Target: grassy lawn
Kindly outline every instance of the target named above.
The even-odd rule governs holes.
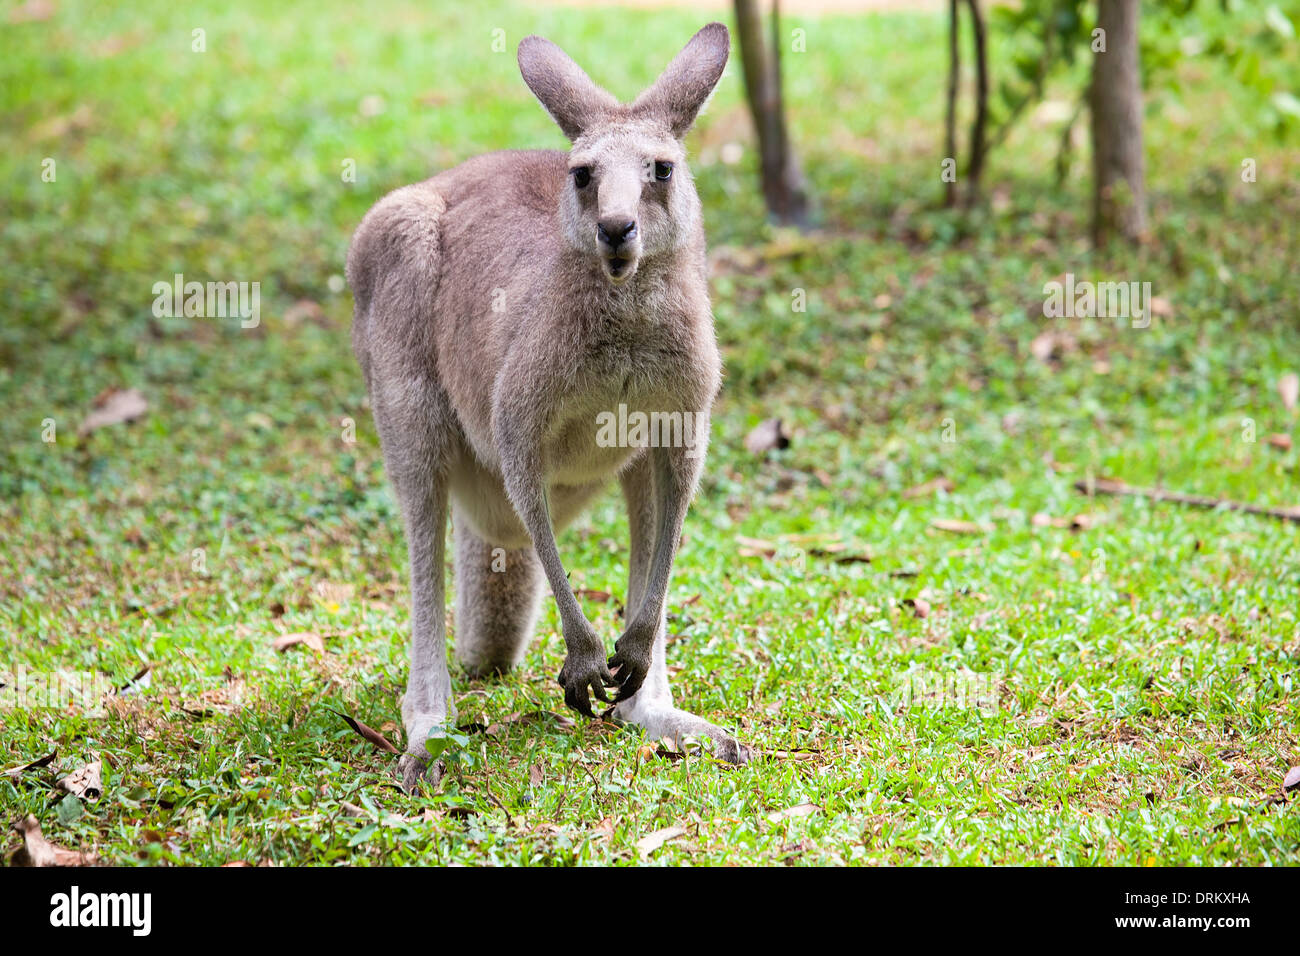
[[[0,764],[7,768],[59,751],[50,767],[0,779],[0,817],[39,816],[48,839],[116,863],[836,863],[1295,864],[1300,817],[1276,795],[1298,752],[1296,673],[1300,529],[1261,517],[1076,493],[1074,482],[1097,476],[1272,505],[1300,503],[1299,452],[1267,441],[1297,431],[1276,382],[1300,366],[1300,152],[1252,128],[1253,104],[1209,63],[1183,69],[1179,92],[1153,96],[1146,123],[1154,241],[1141,252],[1089,250],[1086,147],[1062,188],[1051,179],[1058,132],[1028,120],[991,160],[988,209],[963,215],[938,211],[945,25],[928,13],[799,20],[809,52],[785,57],[794,135],[821,205],[822,232],[801,239],[763,223],[735,62],[690,143],[716,262],[713,303],[728,370],[709,460],[670,591],[670,659],[681,704],[737,729],[763,756],[741,770],[674,754],[612,723],[570,721],[555,681],[564,653],[552,601],[521,669],[501,681],[453,680],[468,741],[436,793],[406,796],[393,786],[394,757],[371,748],[332,711],[354,715],[401,746],[398,696],[405,681],[408,620],[404,541],[348,339],[352,297],[340,282],[349,233],[378,196],[485,149],[564,144],[519,78],[513,48],[530,31],[550,35],[621,98],[638,92],[700,24],[694,12],[472,4],[226,3],[198,16],[157,1],[121,9],[64,1],[51,19],[0,28],[0,274],[5,304],[0,339],[0,672],[93,671],[122,687],[148,663],[151,681],[112,701],[101,717],[72,708],[0,710]],[[615,489],[560,542],[567,565],[587,611],[612,648],[626,576],[626,524]],[[1167,305],[1146,330],[1121,321],[1043,318],[1043,284],[1065,272],[1093,280],[1147,281]],[[152,285],[185,278],[261,282],[262,322],[154,317]],[[98,393],[136,387],[151,406],[141,421],[76,436]],[[61,796],[53,781],[100,756],[105,780],[98,800]],[[787,422],[792,446],[761,459],[744,449],[748,429],[770,416]],[[324,648],[272,649],[278,635],[319,634]],[[639,840],[670,826],[682,831],[655,849]],[[1242,158],[1258,160],[1258,182],[1240,182]],[[950,490],[907,494],[937,478]]]

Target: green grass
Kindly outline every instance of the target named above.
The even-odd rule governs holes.
[[[712,242],[721,253],[712,293],[728,370],[706,474],[672,583],[670,661],[680,702],[737,728],[764,756],[743,770],[658,754],[628,728],[561,720],[559,620],[549,604],[523,667],[499,682],[453,677],[461,722],[481,725],[436,794],[407,797],[393,787],[392,766],[326,708],[348,712],[397,740],[407,627],[404,544],[348,341],[351,295],[336,290],[350,230],[381,193],[488,148],[563,144],[518,77],[511,51],[526,32],[550,34],[623,98],[646,84],[699,23],[694,13],[465,4],[384,6],[234,3],[197,16],[158,2],[124,10],[66,1],[53,19],[0,30],[0,274],[6,308],[0,340],[0,670],[95,671],[121,686],[148,661],[153,683],[95,718],[71,709],[0,710],[0,762],[8,768],[59,749],[53,767],[0,781],[2,816],[38,815],[49,838],[120,863],[955,863],[1294,864],[1300,832],[1293,806],[1272,801],[1297,753],[1297,527],[1263,518],[1076,494],[1072,483],[1092,475],[1276,505],[1300,502],[1297,454],[1265,443],[1296,428],[1275,392],[1280,375],[1300,367],[1294,263],[1300,254],[1300,154],[1252,129],[1252,103],[1209,63],[1184,68],[1178,95],[1152,94],[1147,134],[1154,242],[1141,252],[1088,249],[1086,150],[1063,188],[1050,181],[1057,133],[1026,122],[991,162],[988,211],[938,212],[944,26],[924,15],[806,20],[808,53],[786,56],[793,130],[820,201],[823,232],[798,241],[763,224],[734,64],[691,143]],[[584,603],[612,647],[626,568],[626,524],[613,491],[560,543],[575,586],[612,592],[616,600]],[[1044,320],[1042,284],[1060,274],[1148,282],[1173,310],[1144,331],[1106,320]],[[173,275],[261,282],[262,324],[152,317],[152,285]],[[108,386],[140,388],[152,405],[144,421],[75,437],[93,398]],[[100,754],[106,763],[99,800],[59,799],[52,781]],[[792,447],[761,461],[742,447],[749,427],[774,415],[794,429]],[[948,680],[983,689],[984,703],[898,691]],[[324,635],[325,652],[271,650],[273,637],[300,630]],[[1053,362],[1033,357],[1029,343],[1049,328],[1069,337]],[[644,857],[636,841],[670,825],[686,832]],[[942,475],[953,491],[908,499],[905,490]],[[931,525],[938,518],[976,522],[979,533],[958,536]],[[720,145],[745,142],[741,165],[718,163]],[[1259,160],[1259,182],[1238,181],[1244,156]],[[320,311],[295,321],[289,307],[306,298]],[[193,28],[206,29],[207,53],[190,52]],[[57,182],[40,181],[44,157],[57,160]],[[836,563],[832,544],[871,561]],[[769,819],[806,803],[814,813]]]

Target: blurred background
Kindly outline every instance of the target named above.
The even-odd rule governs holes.
[[[158,739],[187,734],[186,707],[218,716],[205,732],[226,748],[290,747],[295,720],[342,749],[348,732],[307,706],[323,696],[390,725],[405,665],[405,550],[348,335],[352,302],[342,276],[350,232],[378,197],[486,150],[567,145],[520,79],[514,49],[531,32],[552,38],[619,99],[631,100],[707,19],[733,28],[733,62],[688,142],[709,233],[714,310],[727,368],[708,468],[673,585],[681,695],[698,711],[737,721],[759,747],[789,751],[852,738],[863,748],[816,786],[876,778],[889,831],[918,839],[904,853],[938,854],[927,820],[880,780],[905,740],[923,776],[970,769],[951,742],[992,732],[987,718],[958,710],[919,727],[876,705],[914,671],[997,673],[1007,733],[1035,745],[1053,728],[1026,715],[1085,721],[1109,744],[1141,725],[1209,758],[1223,750],[1226,721],[1251,740],[1244,763],[1217,761],[1184,802],[1144,821],[1120,808],[1108,838],[1031,800],[999,822],[947,833],[945,859],[1141,860],[1164,847],[1178,859],[1271,860],[1295,831],[1230,828],[1210,847],[1187,833],[1188,816],[1214,825],[1217,795],[1270,792],[1294,748],[1297,546],[1294,521],[1133,497],[1087,497],[1100,479],[1282,510],[1300,503],[1295,427],[1300,328],[1295,267],[1300,246],[1300,3],[1223,0],[1137,3],[1126,0],[1023,0],[1017,4],[832,0],[770,3],[446,2],[121,3],[31,0],[0,7],[0,400],[0,647],[11,662],[95,670],[122,685],[153,667]],[[560,545],[604,632],[617,633],[626,526],[613,492]],[[551,606],[521,675],[472,689],[462,713],[552,698],[562,650]],[[259,284],[259,321],[159,314],[154,285],[184,279]],[[1114,810],[1113,794],[1174,787],[1187,752],[1178,748],[1077,782],[1081,805]],[[1149,308],[1136,315],[1052,314],[1050,284],[1149,282]],[[7,757],[60,733],[130,750],[142,716],[89,730],[74,717],[8,716]],[[316,633],[327,653],[290,658],[269,648],[274,636]],[[221,836],[175,858],[221,859]],[[237,678],[258,707],[225,699]],[[818,852],[854,856],[830,832]]]

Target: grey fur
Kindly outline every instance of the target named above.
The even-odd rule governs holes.
[[[411,669],[402,708],[408,744],[400,769],[408,789],[426,772],[426,733],[454,718],[444,636],[444,541],[448,508],[455,514],[456,654],[471,673],[502,672],[519,660],[535,620],[543,576],[557,600],[567,654],[560,676],[567,704],[590,716],[589,692],[608,701],[606,686],[619,689],[613,713],[657,736],[690,734],[711,738],[724,759],[743,764],[750,751],[719,727],[673,706],[664,659],[666,595],[671,566],[702,463],[701,450],[678,447],[603,447],[597,440],[597,415],[617,408],[697,414],[707,442],[707,414],[720,385],[720,362],[712,325],[700,208],[680,141],[725,68],[730,41],[725,27],[714,22],[695,35],[654,86],[630,105],[619,105],[553,44],[533,36],[519,44],[520,69],[529,86],[573,142],[572,151],[512,151],[486,154],[381,199],[362,220],[349,251],[347,274],[356,302],[352,341],[365,378],[388,472],[401,505],[410,556],[412,603]],[[617,475],[630,513],[631,553],[626,627],[610,659],[570,587],[554,538]],[[600,226],[632,222],[637,228],[619,245]],[[580,189],[571,169],[589,168],[590,183]],[[673,163],[670,180],[656,179],[656,163]]]

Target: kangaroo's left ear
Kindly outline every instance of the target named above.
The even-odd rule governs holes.
[[[713,22],[701,29],[672,61],[652,87],[640,95],[632,105],[633,111],[659,115],[666,121],[674,136],[681,139],[690,128],[719,81],[728,60],[730,43],[728,30],[722,23]]]

